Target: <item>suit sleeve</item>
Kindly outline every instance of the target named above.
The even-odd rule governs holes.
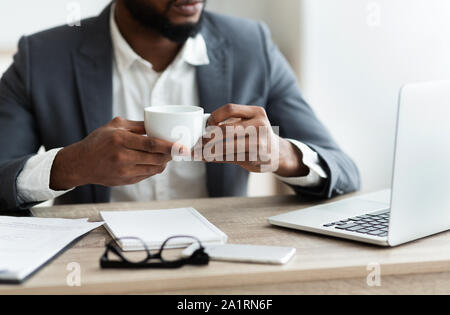
[[[327,178],[320,187],[310,188],[290,185],[298,194],[321,198],[329,198],[358,190],[360,186],[360,178],[358,170],[351,158],[341,150],[324,125],[320,122],[311,108],[304,99],[300,92],[296,78],[293,71],[284,57],[272,40],[269,30],[264,24],[260,24],[261,35],[265,45],[269,86],[266,110],[272,125],[279,126],[280,137],[297,140],[305,144],[319,154],[320,162],[327,174]]]
[[[19,42],[18,52],[14,57],[13,63],[4,74],[0,81],[0,183],[0,211],[13,211],[27,209],[35,204],[20,204],[17,193],[16,181],[18,176],[28,159],[36,153],[41,145],[36,127],[36,123],[34,118],[30,93],[30,58],[27,38],[23,37]]]

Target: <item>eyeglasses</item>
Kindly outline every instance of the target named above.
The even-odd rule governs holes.
[[[134,237],[126,237],[111,241],[106,245],[106,249],[100,260],[100,267],[106,269],[133,269],[156,268],[179,268],[185,265],[207,265],[209,262],[209,257],[201,243],[196,237],[179,235],[168,238],[161,246],[158,252],[153,254],[142,239]],[[170,244],[174,239],[192,239],[194,243],[198,243],[198,249],[195,250],[190,257],[181,257],[173,254]],[[117,243],[132,242],[137,245],[137,247],[145,249],[144,251],[129,253],[125,253]],[[114,260],[109,259],[109,255],[110,253],[115,255],[118,259]]]

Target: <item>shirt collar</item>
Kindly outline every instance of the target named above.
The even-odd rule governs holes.
[[[141,57],[134,51],[123,37],[118,27],[114,17],[115,4],[111,5],[110,24],[110,30],[113,46],[116,63],[120,72],[127,70],[136,62],[140,62],[152,66],[150,63]],[[207,47],[203,36],[200,33],[193,37],[188,38],[182,48],[176,60],[181,60],[193,66],[207,65],[210,63],[207,51]]]

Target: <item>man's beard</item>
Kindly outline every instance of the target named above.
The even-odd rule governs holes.
[[[145,27],[156,31],[170,40],[179,43],[183,43],[190,37],[195,37],[200,31],[204,15],[202,11],[199,21],[195,23],[173,24],[167,16],[167,14],[171,7],[177,0],[171,0],[168,5],[164,13],[160,13],[150,4],[148,4],[141,0],[124,0],[124,4],[129,11],[133,18]],[[206,4],[206,0],[204,0],[204,8]]]

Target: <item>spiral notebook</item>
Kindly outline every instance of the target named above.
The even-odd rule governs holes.
[[[216,227],[197,211],[193,208],[178,208],[176,209],[152,210],[128,211],[102,211],[100,214],[105,223],[105,227],[124,251],[135,251],[144,249],[140,242],[129,240],[120,241],[119,238],[130,237],[136,237],[142,240],[149,249],[158,249],[168,237],[180,235],[187,236],[194,236],[200,240],[203,244],[222,244],[227,242],[228,236]],[[192,240],[187,238],[182,238],[170,243],[169,247],[174,248],[182,248],[191,245]]]

